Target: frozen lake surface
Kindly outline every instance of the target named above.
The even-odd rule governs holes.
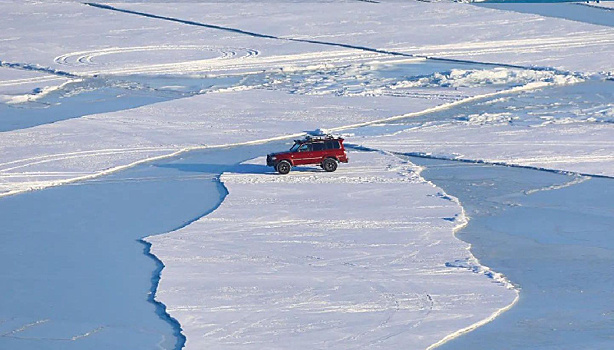
[[[382,64],[373,66],[357,64],[353,66],[333,67],[313,70],[256,72],[241,74],[233,74],[210,77],[206,74],[132,75],[123,76],[103,75],[92,77],[75,77],[63,84],[52,89],[36,88],[30,91],[3,95],[0,89],[0,102],[6,98],[10,103],[0,103],[0,132],[22,129],[95,114],[126,110],[165,101],[175,100],[201,94],[216,92],[225,89],[250,89],[266,87],[301,94],[315,93],[348,96],[363,94],[382,94],[380,90],[408,80],[413,81],[438,73],[456,70],[474,70],[478,72],[493,69],[492,65],[474,63],[450,62],[427,59],[421,59],[411,62]],[[400,87],[389,93],[400,97],[405,96],[444,97],[452,100],[462,98],[467,92],[462,91],[456,92],[448,86],[437,86],[433,84],[417,92],[413,89],[410,93]]]
[[[531,1],[494,1],[487,3],[479,4],[479,6],[495,9],[519,12],[566,19],[581,22],[605,26],[614,26],[614,12],[610,9],[591,6],[579,2],[541,1],[529,0]]]
[[[279,144],[222,150],[193,152],[177,159],[143,165],[121,173],[73,185],[56,187],[0,199],[0,236],[4,237],[0,250],[0,264],[5,267],[0,274],[3,283],[0,287],[0,349],[92,349],[129,348],[133,349],[176,348],[183,344],[183,337],[178,334],[177,324],[165,314],[163,306],[152,302],[161,267],[160,262],[148,253],[149,247],[141,238],[174,230],[208,213],[218,206],[226,194],[217,177],[231,165],[278,148]],[[71,221],[63,219],[69,214]]]
[[[500,316],[494,321],[444,345],[440,349],[492,349],[502,347],[513,349],[612,349],[614,322],[614,279],[610,270],[614,263],[614,243],[612,239],[614,223],[614,180],[605,178],[583,178],[527,169],[418,158],[412,157],[411,162],[427,167],[421,175],[460,200],[470,220],[468,225],[457,233],[457,237],[471,244],[473,253],[482,264],[504,274],[509,280],[520,288],[520,300],[513,308]]]
[[[190,0],[168,3],[120,1],[115,9],[68,1],[25,3],[11,0],[0,3],[0,152],[0,265],[0,296],[0,349],[180,349],[192,339],[170,315],[178,311],[164,301],[172,292],[189,299],[181,310],[188,326],[209,327],[213,324],[193,316],[198,303],[213,305],[205,296],[187,293],[171,281],[190,282],[184,273],[172,275],[172,262],[187,261],[175,245],[154,243],[172,230],[189,231],[199,219],[232,200],[218,180],[221,173],[231,171],[239,179],[268,169],[260,163],[237,167],[240,162],[288,147],[284,142],[253,144],[319,128],[345,132],[348,143],[390,136],[378,150],[509,163],[556,158],[549,168],[611,175],[613,161],[611,127],[614,120],[611,55],[613,50],[612,11],[573,4],[544,5],[486,4],[481,7],[460,3],[291,1],[215,3]],[[484,280],[501,271],[520,287],[521,302],[494,322],[447,345],[456,348],[500,348],[503,336],[513,348],[610,348],[612,324],[612,225],[612,180],[572,177],[523,169],[415,159],[429,167],[423,174],[459,198],[473,221],[459,236],[474,245],[473,252],[490,270],[469,263],[463,241],[460,254],[447,253],[424,278],[436,275],[446,280],[444,293],[417,293],[417,298],[368,298],[377,288],[358,282],[348,306],[360,299],[381,301],[361,309],[343,306],[350,321],[356,320],[354,312],[408,309],[427,310],[423,331],[398,323],[399,333],[424,339],[429,330],[441,343],[497,317],[484,318],[487,308],[473,307],[463,297],[480,303],[497,296],[445,276],[450,269]],[[409,217],[416,207],[445,225],[452,225],[451,215],[438,219],[436,209],[404,201],[410,210],[394,207]],[[389,329],[390,316],[370,331],[353,337],[358,347],[369,347],[360,337]],[[417,245],[430,259],[441,240],[430,239]],[[426,287],[413,279],[392,277],[385,267],[380,277],[386,283],[407,282]],[[339,269],[356,269],[356,276],[373,280],[351,261]],[[288,275],[307,285],[314,283],[292,269]],[[293,334],[271,321],[272,331],[289,337]],[[327,263],[310,253],[304,266]],[[165,260],[156,250],[180,254],[176,260]],[[258,332],[264,340],[279,345],[277,336]],[[443,294],[452,295],[448,310],[440,307]],[[431,193],[427,200],[451,200],[441,193]],[[197,277],[185,289],[210,283]],[[258,280],[255,270],[244,269],[239,272]],[[339,251],[351,255],[361,251],[343,246]],[[462,318],[480,321],[465,329]],[[247,300],[249,290],[237,292],[238,300]],[[565,168],[584,161],[593,167]],[[363,327],[354,324],[346,330],[350,335]],[[212,251],[188,244],[198,254]],[[237,333],[231,332],[221,340],[231,342]],[[265,203],[252,213],[257,221]],[[303,333],[307,345],[317,338]],[[418,261],[410,254],[397,261]],[[466,309],[457,318],[451,308]],[[210,274],[217,280],[216,270],[199,269]],[[213,299],[230,295],[213,291]],[[398,338],[403,347],[418,348]],[[153,236],[152,247],[141,239]],[[295,317],[298,324],[312,317]],[[373,197],[387,192],[372,189]],[[338,326],[323,327],[334,333]],[[370,127],[356,127],[379,120]],[[373,212],[386,217],[387,210]],[[340,237],[333,227],[331,237]]]

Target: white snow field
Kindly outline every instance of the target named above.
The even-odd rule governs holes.
[[[41,88],[41,86],[49,86],[54,89],[71,80],[55,75],[42,73],[34,71],[12,69],[6,67],[0,66],[0,102],[11,103],[18,103],[30,100],[41,93],[33,93],[33,91]]]
[[[614,53],[614,33],[611,28],[457,4],[397,3],[276,3],[274,7],[267,3],[181,3],[172,5],[157,3],[117,3],[114,8],[153,14],[155,18],[72,2],[30,3],[5,1],[0,4],[1,41],[0,60],[22,70],[59,74],[63,79],[91,79],[113,85],[144,75],[152,79],[161,75],[198,76],[243,76],[245,80],[230,88],[232,94],[215,96],[203,95],[120,112],[104,113],[27,129],[5,132],[0,140],[0,193],[15,193],[97,176],[155,157],[172,155],[181,149],[205,144],[218,145],[266,139],[311,129],[387,118],[524,84],[567,84],[581,82],[582,76],[612,71],[610,58]],[[385,68],[417,64],[425,60],[406,56],[413,54],[525,65],[550,66],[569,71],[581,71],[580,76],[562,72],[538,72],[479,66],[453,71],[454,66],[440,67],[441,61],[429,61],[423,78],[418,71],[405,79],[402,70],[390,70],[397,78],[387,81]],[[42,83],[35,94],[3,93],[12,101],[31,101],[46,92],[60,90],[69,98],[91,87],[62,87],[63,82]],[[248,111],[256,104],[268,106],[257,116],[289,121],[254,129],[245,123],[263,124]],[[184,88],[170,79],[167,84],[129,86],[123,91],[171,91]],[[294,95],[279,93],[274,104],[260,93],[240,91],[254,88],[286,91]],[[314,94],[331,94],[330,101],[291,102]],[[280,111],[280,107],[287,111],[300,110],[301,125]],[[231,101],[232,112],[211,105],[220,100]],[[338,96],[366,96],[363,100],[334,99]],[[23,118],[27,117],[29,107],[14,103],[11,108],[23,108]],[[250,83],[245,81],[263,72],[268,75]],[[446,75],[429,68],[429,64],[450,72]],[[383,76],[367,75],[383,66]],[[351,119],[341,108],[354,109]],[[15,85],[15,91],[24,91],[24,86]],[[293,80],[298,74],[303,80],[297,83]],[[42,107],[52,110],[55,102]],[[218,112],[232,119],[218,118]]]
[[[601,8],[609,10],[614,10],[614,2],[608,2],[602,1],[598,2],[594,1],[592,2],[586,3],[587,6],[591,6],[599,8]]]
[[[596,72],[612,68],[609,56],[613,53],[614,33],[610,28],[566,21],[534,15],[519,14],[482,8],[465,4],[383,1],[377,4],[366,2],[332,2],[315,4],[310,2],[275,2],[273,7],[270,2],[213,4],[193,4],[189,7],[179,6],[170,7],[161,3],[113,4],[118,8],[224,27],[284,38],[350,45],[416,55],[499,63],[552,67],[571,71]]]
[[[488,269],[482,268],[468,250],[468,245],[454,237],[453,232],[463,226],[467,220],[459,203],[419,176],[419,168],[394,156],[372,152],[350,152],[350,164],[342,164],[335,174],[314,170],[295,171],[286,176],[279,176],[263,165],[264,157],[243,163],[220,177],[229,193],[219,208],[211,214],[175,232],[146,238],[152,245],[152,252],[165,263],[156,298],[165,304],[170,315],[178,320],[187,339],[186,349],[226,349],[353,348],[358,347],[423,349],[468,330],[492,318],[515,302],[518,294],[502,276],[487,277]]]
[[[169,157],[195,149],[264,142],[282,138],[297,137],[307,132],[322,128],[337,131],[385,121],[432,113],[491,98],[542,88],[556,83],[539,81],[497,91],[491,87],[480,88],[466,81],[475,78],[462,78],[454,80],[461,86],[455,88],[461,91],[471,91],[473,95],[448,101],[445,93],[427,97],[406,95],[402,99],[385,95],[378,96],[358,95],[340,98],[330,94],[291,94],[277,90],[253,90],[210,93],[116,112],[93,115],[4,133],[0,141],[0,196],[12,194],[89,179],[124,169],[146,161]],[[506,82],[518,79],[512,74],[504,73]],[[505,84],[494,84],[499,87]]]
[[[366,147],[385,150],[393,152],[421,154],[447,159],[460,159],[492,163],[525,166],[545,169],[614,177],[614,128],[611,123],[568,122],[563,124],[555,123],[532,126],[514,126],[506,122],[483,125],[459,122],[442,125],[419,127],[401,131],[392,135],[367,137],[363,140],[355,139],[356,142]]]
[[[217,210],[203,217],[160,219],[166,223],[192,223],[176,231],[148,238],[152,252],[165,266],[158,286],[156,276],[140,276],[159,303],[151,316],[168,323],[176,338],[175,350],[183,346],[182,331],[188,348],[431,348],[490,321],[515,303],[519,294],[501,275],[483,266],[453,233],[467,221],[460,203],[420,177],[418,168],[385,151],[525,166],[614,177],[613,87],[614,27],[455,3],[402,2],[398,1],[146,2],[120,1],[109,4],[0,0],[0,201],[25,198],[35,190],[81,182],[134,167],[133,183],[146,173],[160,181],[160,198],[177,195],[162,174],[173,173],[161,160],[174,161],[192,151],[247,146],[296,137],[320,128],[346,134],[346,143],[366,146],[382,152],[351,152],[351,161],[331,174],[304,167],[284,177],[271,173],[260,158],[235,166],[220,178],[230,192]],[[3,315],[0,339],[30,349],[50,345],[61,347],[58,334],[79,334],[72,329],[41,330],[36,339],[27,336],[38,324],[3,321],[45,318],[35,310],[23,309],[23,315]],[[140,338],[101,331],[89,337],[91,341],[130,344]],[[37,286],[19,278],[22,264],[12,262],[7,271],[35,295]],[[36,237],[10,231],[15,243],[27,248]],[[510,102],[503,110],[481,111],[501,98]],[[177,212],[204,213],[193,199],[188,212],[175,200]],[[90,234],[85,218],[73,231],[80,237]],[[236,160],[261,150],[247,147],[236,151]],[[117,273],[112,266],[99,265],[102,286],[104,275]],[[219,165],[205,175],[208,182],[222,171]],[[114,265],[131,264],[126,251]],[[212,191],[204,202],[216,202],[221,193]],[[122,174],[118,175],[116,192],[123,193]],[[137,165],[158,162],[144,173]],[[95,202],[96,187],[83,195]],[[62,191],[48,192],[62,204]],[[63,232],[36,229],[49,237]],[[62,246],[50,251],[63,259]],[[151,228],[134,236],[160,232]],[[74,224],[66,214],[66,228]]]
[[[408,111],[417,111],[441,103],[436,99],[427,100],[414,98],[398,100],[393,97],[382,97],[375,100],[367,97],[336,98],[332,96],[310,96],[289,94],[282,91],[253,90],[249,91],[207,94],[147,106],[125,111],[88,116],[66,121],[3,133],[0,139],[0,196],[82,180],[117,171],[144,161],[167,157],[192,149],[261,142],[282,137],[301,136],[304,132],[322,128],[331,128],[371,121],[402,114]]]
[[[383,55],[372,51],[356,50],[341,45],[419,55],[501,63],[554,67],[569,71],[597,72],[611,68],[610,58],[613,53],[614,34],[610,28],[531,15],[482,8],[465,4],[406,2],[393,1],[376,4],[364,2],[320,3],[304,2],[194,3],[113,3],[112,7],[158,16],[154,18],[88,6],[77,2],[26,3],[15,1],[3,1],[0,21],[3,25],[2,40],[2,61],[33,64],[82,75],[152,73],[168,72],[174,64],[178,73],[184,73],[192,67],[196,72],[216,72],[216,66],[224,70],[242,67],[246,70],[269,68],[261,63],[277,63],[276,68],[302,59],[311,65],[332,62],[372,59]]]

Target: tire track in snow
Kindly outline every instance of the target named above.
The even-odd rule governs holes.
[[[165,159],[172,158],[191,151],[200,150],[263,144],[274,141],[303,137],[307,134],[305,131],[296,133],[267,138],[229,144],[213,145],[203,145],[187,147],[179,149],[175,149],[167,147],[158,148],[163,151],[171,151],[173,152],[142,159],[134,162],[109,168],[98,172],[72,178],[35,184],[25,189],[17,189],[2,193],[0,193],[0,198],[17,194],[29,191],[36,190],[89,180],[121,171],[143,164]],[[496,92],[474,96],[426,109],[422,111],[416,112],[380,119],[338,127],[327,129],[331,132],[338,132],[356,128],[414,117],[421,116],[440,111],[450,109],[468,103],[508,94],[512,94],[546,87],[556,85],[555,83],[537,82],[539,83],[530,83],[522,86]],[[0,165],[23,163],[13,167],[2,170],[5,172],[10,169],[26,167],[33,164],[47,162],[49,158],[55,157],[57,155],[48,155],[44,156],[29,158],[35,162],[27,163],[28,159],[11,161]],[[63,157],[97,156],[100,151],[92,150],[93,151],[75,152],[76,154],[68,153],[59,156],[60,161]],[[109,150],[114,154],[121,154],[123,150]],[[154,147],[152,148],[146,148],[150,151],[159,150]],[[134,152],[136,150],[129,149],[125,152]],[[137,147],[136,152],[140,151]]]
[[[52,182],[38,184],[26,189],[17,189],[2,193],[0,193],[0,198],[26,192],[36,190],[84,181],[115,173],[124,170],[143,164],[159,160],[172,158],[190,151],[210,149],[217,149],[231,147],[262,144],[273,141],[290,139],[304,136],[305,132],[297,133],[269,138],[229,144],[217,145],[205,145],[195,146],[178,149],[171,153],[145,158],[131,163],[113,167],[97,172],[73,178],[59,180]],[[97,151],[91,151],[94,157]],[[165,146],[161,149],[167,149]]]
[[[176,148],[143,147],[133,148],[105,149],[86,151],[71,152],[47,155],[21,159],[16,160],[3,163],[0,163],[0,173],[7,172],[16,169],[27,167],[32,165],[50,162],[54,161],[88,157],[89,156],[112,155],[117,154],[136,153],[152,151],[169,151],[176,150]],[[10,167],[1,168],[8,165],[14,165]]]
[[[83,4],[101,9],[141,16],[149,18],[174,22],[182,24],[202,27],[265,39],[280,40],[329,46],[339,47],[349,49],[359,50],[381,54],[406,57],[415,58],[424,58],[437,61],[457,63],[472,64],[520,69],[551,71],[563,74],[570,74],[569,72],[565,72],[549,67],[538,67],[499,63],[483,62],[459,59],[433,57],[425,55],[412,54],[357,45],[318,40],[287,37],[281,37],[273,35],[254,32],[236,28],[210,24],[187,20],[120,8],[104,4],[89,2],[84,2]]]
[[[259,55],[259,51],[252,49],[247,49],[247,53],[241,57],[235,58],[235,61],[227,61],[220,59],[197,60],[173,63],[154,64],[139,66],[84,72],[83,75],[90,76],[101,74],[110,75],[153,74],[165,74],[208,71],[218,74],[223,71],[225,75],[242,75],[269,70],[271,65],[279,66],[288,64],[294,66],[304,65],[308,67],[312,65],[314,59],[317,59],[320,63],[318,67],[322,66],[342,64],[346,64],[347,60],[355,63],[359,60],[363,61],[380,58],[381,54],[372,54],[356,55],[354,50],[343,50],[323,52],[293,54],[272,56],[261,58],[255,61],[249,61],[249,59]],[[422,58],[407,58],[403,61],[425,60]]]
[[[87,5],[100,8],[158,19],[222,30],[258,37],[280,40],[307,42],[316,44],[338,46],[350,49],[368,51],[372,53],[400,56],[416,59],[427,59],[426,56],[419,56],[397,52],[374,49],[366,47],[326,42],[314,40],[278,37],[230,28],[167,17],[116,8],[111,6],[92,3],[84,3]],[[467,103],[500,95],[536,89],[552,85],[552,83],[534,83],[494,93],[470,97],[417,112],[368,122],[344,126],[330,129],[334,132],[365,126],[423,115],[451,108]],[[108,169],[98,173],[90,174],[73,179],[64,180],[42,186],[35,189],[58,185],[90,179],[119,171],[124,169],[155,160],[170,158],[189,151],[201,149],[255,144],[301,136],[305,133],[297,133],[292,135],[276,137],[271,139],[264,139],[229,145],[213,146],[197,146],[180,149],[161,149],[161,151],[174,151],[169,154],[146,158],[133,163]],[[78,54],[77,62],[91,62],[95,54],[90,51],[64,55],[56,57],[56,63],[67,62],[69,57]],[[437,58],[428,59],[450,62],[459,62],[472,64],[481,63],[472,61]],[[0,194],[1,196],[20,193],[26,190],[17,190]],[[519,68],[526,69],[528,67],[494,64],[487,65]],[[21,168],[37,163],[25,163],[14,168]],[[113,48],[107,52],[103,50],[102,54],[109,54],[119,49]],[[41,159],[36,162],[40,163],[50,161]],[[91,156],[97,156],[96,151],[92,151]],[[557,71],[550,68],[545,68],[542,70]],[[56,160],[61,160],[63,156],[59,156]],[[118,50],[128,50],[128,48]],[[48,157],[53,158],[53,155]]]
[[[496,41],[485,41],[477,43],[470,42],[450,44],[401,48],[405,50],[421,51],[424,56],[434,60],[452,60],[454,59],[442,58],[440,56],[456,55],[475,56],[489,54],[516,53],[528,53],[543,49],[554,49],[558,50],[570,48],[576,48],[608,44],[614,44],[614,34],[610,31],[599,31],[595,33],[590,33],[590,40],[587,40],[587,33],[583,33],[567,36],[565,38],[553,37],[529,39],[506,40]],[[534,69],[536,68],[523,67],[526,69]]]
[[[53,81],[59,81],[59,80],[58,76],[54,75],[48,75],[40,77],[27,78],[7,80],[0,81],[0,87],[28,84],[43,83]]]
[[[217,53],[220,55],[216,57],[208,58],[212,60],[227,59],[236,57],[240,51],[244,52],[241,58],[251,57],[259,55],[259,51],[254,49],[244,48],[235,48],[215,47],[203,45],[151,45],[149,46],[119,47],[107,48],[96,50],[80,51],[63,54],[55,58],[54,62],[61,65],[90,65],[95,64],[94,59],[103,56],[120,54],[138,52],[163,51],[167,50],[174,51],[183,51],[187,50],[202,51]]]

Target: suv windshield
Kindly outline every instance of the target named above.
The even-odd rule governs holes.
[[[294,152],[296,152],[301,144],[299,143],[295,143],[291,148],[289,151]]]

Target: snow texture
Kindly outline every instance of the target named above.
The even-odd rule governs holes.
[[[89,116],[27,129],[4,133],[0,139],[0,196],[35,189],[81,180],[120,170],[132,165],[162,157],[168,157],[191,149],[263,142],[280,137],[299,136],[305,132],[323,128],[330,128],[376,120],[397,115],[411,110],[415,111],[438,104],[439,100],[404,99],[398,102],[392,97],[384,97],[374,100],[367,97],[357,97],[338,99],[332,96],[312,96],[292,95],[281,91],[254,90],[249,91],[208,94],[146,106],[130,110]]]
[[[3,25],[1,54],[2,64],[39,74],[59,76],[56,85],[39,80],[40,86],[31,90],[30,82],[25,80],[3,99],[14,103],[35,100],[63,86],[67,79],[103,79],[163,74],[248,75],[264,72],[293,73],[376,63],[380,65],[416,61],[413,55],[525,65],[531,62],[583,73],[610,72],[614,37],[613,30],[597,26],[457,4],[392,3],[280,3],[273,7],[266,3],[246,4],[195,3],[171,5],[155,3],[122,3],[115,6],[136,13],[125,13],[75,2],[25,3],[8,1],[0,4],[0,21]],[[364,80],[355,90],[342,79],[329,87],[325,78],[307,81],[288,95],[280,92],[251,92],[253,86],[241,85],[230,88],[227,95],[203,95],[126,111],[100,114],[2,134],[0,141],[0,196],[90,178],[160,157],[179,154],[182,150],[209,145],[224,145],[268,139],[320,128],[328,128],[411,113],[440,104],[486,93],[483,87],[502,88],[502,84],[566,84],[581,81],[580,77],[563,72],[522,70],[501,67],[483,71],[466,69],[434,74],[417,80],[418,85],[457,88],[480,88],[455,97],[447,91],[435,93],[402,88],[417,83],[411,79],[397,84],[369,87]],[[359,97],[363,99],[308,98],[294,95],[330,94],[344,85],[342,95]],[[15,83],[15,79],[3,74],[3,84]],[[266,85],[259,88],[281,88]]]
[[[365,2],[321,3],[316,4],[295,2],[279,3],[272,7],[268,3],[230,4],[223,6],[200,4],[201,11],[178,6],[171,8],[163,4],[121,4],[121,8],[178,18],[285,38],[302,39],[372,48],[399,53],[432,57],[557,68],[569,71],[598,72],[612,68],[610,58],[614,52],[614,32],[609,28],[528,14],[522,14],[483,8],[466,4],[407,2],[392,1],[375,4]],[[597,50],[601,55],[594,55]]]
[[[596,7],[599,8],[609,10],[614,10],[614,2],[602,1],[589,1],[591,2],[583,3],[583,5]]]
[[[487,125],[481,125],[484,120],[479,118],[465,123],[460,122],[409,129],[391,135],[367,138],[356,141],[366,147],[402,153],[417,154],[449,159],[460,159],[541,168],[551,170],[614,177],[614,129],[611,123],[548,123],[537,126],[516,126],[507,122]]]
[[[351,152],[351,163],[341,165],[335,173],[327,173],[317,168],[299,168],[284,177],[263,166],[264,159],[260,158],[238,165],[235,170],[223,174],[221,180],[228,189],[229,195],[215,212],[175,232],[146,238],[152,245],[152,252],[166,264],[156,298],[165,304],[170,315],[179,321],[187,338],[186,349],[221,348],[350,348],[362,346],[373,348],[426,348],[461,330],[490,319],[516,301],[518,294],[502,276],[492,274],[471,256],[467,245],[453,236],[453,231],[463,226],[466,221],[459,203],[419,176],[419,168],[394,156],[377,153]]]
[[[13,103],[27,101],[29,97],[33,97],[38,95],[43,91],[47,91],[52,87],[58,87],[70,80],[59,76],[24,70],[18,70],[4,67],[0,65],[0,102]]]
[[[0,196],[89,179],[157,159],[181,155],[189,150],[266,142],[325,129],[336,132],[381,121],[423,116],[482,99],[613,77],[614,31],[609,27],[454,3],[396,2],[308,2],[168,3],[124,3],[96,6],[75,2],[24,2],[0,0],[0,102],[9,108],[28,108],[60,90],[67,99],[79,93],[68,87],[73,82],[95,82],[102,86],[121,85],[120,94],[184,91],[190,79],[237,77],[240,82],[211,94],[206,88],[175,95],[179,99],[116,112],[96,114],[0,133]],[[182,325],[189,348],[281,348],[350,347],[423,348],[437,345],[493,319],[519,296],[502,276],[481,265],[452,233],[467,221],[458,202],[418,176],[418,169],[390,155],[353,152],[349,163],[333,174],[306,168],[284,177],[269,173],[260,160],[238,166],[221,178],[230,193],[217,211],[174,233],[149,238],[153,252],[165,265],[156,297]],[[513,126],[514,113],[474,113],[464,122],[422,126],[386,136],[347,140],[370,147],[405,153],[427,153],[442,157],[489,161],[613,176],[612,123],[546,123],[540,126]],[[441,67],[406,76],[401,66],[423,63]],[[39,108],[54,108],[41,102]]]

